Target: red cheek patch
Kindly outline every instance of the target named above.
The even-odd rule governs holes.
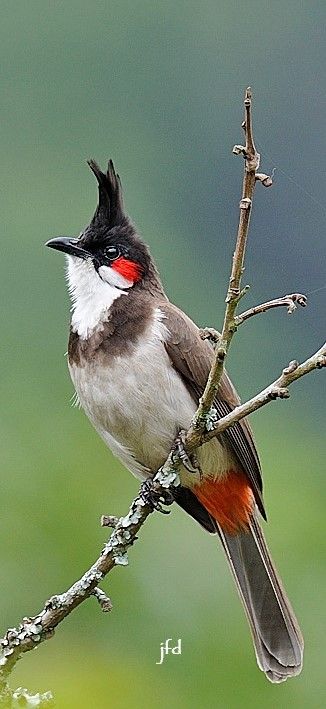
[[[134,283],[138,282],[141,278],[142,274],[142,269],[139,264],[127,259],[123,257],[120,257],[113,262],[111,267],[122,276],[129,281]]]

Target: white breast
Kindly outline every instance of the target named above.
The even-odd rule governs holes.
[[[74,365],[70,366],[70,373],[82,406],[94,426],[109,447],[136,476],[143,479],[158,468],[166,459],[178,430],[188,428],[196,407],[193,400],[178,374],[172,366],[163,344],[168,334],[161,313],[157,311],[154,321],[132,354],[115,357],[107,368],[96,360],[82,367]],[[227,469],[227,453],[216,440],[202,447],[199,457],[201,465],[205,465],[205,472],[216,475]],[[189,474],[183,471],[184,483]]]
[[[72,317],[71,324],[73,331],[77,333],[82,340],[87,339],[96,329],[100,329],[105,314],[110,308],[115,300],[123,294],[127,296],[129,288],[134,284],[116,272],[111,267],[101,266],[98,273],[91,260],[84,260],[68,255],[67,260],[67,271],[68,287],[72,302]]]

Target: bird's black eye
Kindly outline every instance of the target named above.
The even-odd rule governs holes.
[[[107,258],[112,261],[117,259],[120,256],[121,252],[119,246],[109,246],[105,249],[104,253]]]

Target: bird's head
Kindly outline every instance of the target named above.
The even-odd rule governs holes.
[[[68,257],[68,277],[74,290],[79,280],[81,289],[84,282],[89,289],[91,280],[95,289],[101,282],[117,289],[126,291],[147,280],[154,280],[158,277],[147,247],[138,235],[134,226],[124,210],[120,177],[116,174],[112,160],[109,161],[107,172],[103,173],[94,160],[89,160],[88,164],[96,178],[98,184],[99,200],[95,213],[89,225],[83,230],[78,238],[59,236],[47,242],[46,246],[64,252]]]

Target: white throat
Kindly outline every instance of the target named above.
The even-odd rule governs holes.
[[[101,266],[98,274],[91,260],[82,260],[73,256],[67,256],[67,276],[69,292],[72,302],[72,316],[71,323],[73,331],[78,333],[80,339],[86,339],[96,330],[101,329],[105,316],[115,300],[123,294],[127,294],[129,289],[133,284],[108,266]]]

